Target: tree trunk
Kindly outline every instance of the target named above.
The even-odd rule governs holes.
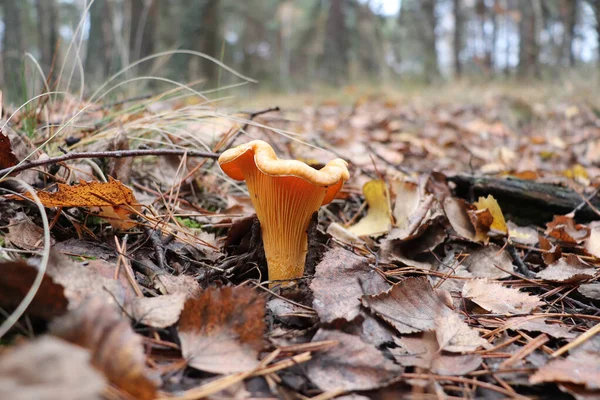
[[[58,7],[55,0],[37,0],[36,4],[38,27],[38,45],[40,50],[41,58],[40,62],[43,69],[46,73],[49,73],[51,68],[56,61],[56,55],[58,48]]]
[[[111,18],[109,5],[107,1],[100,1],[96,0],[89,9],[90,19],[90,26],[85,63],[85,72],[91,81],[97,81],[105,77],[109,72],[111,64],[112,54],[112,41]]]
[[[345,18],[346,10],[346,0],[330,0],[330,5],[326,25],[326,33],[323,60],[323,64],[324,78],[332,84],[339,85],[346,81],[348,73],[348,45],[347,30]]]
[[[564,30],[562,43],[563,51],[562,49],[563,57],[567,59],[569,68],[575,66],[575,55],[573,49],[573,42],[575,38],[575,30],[577,15],[577,0],[562,0],[560,5],[561,7],[561,16],[564,23]]]
[[[454,64],[455,73],[456,77],[461,77],[462,73],[462,64],[460,58],[460,54],[462,49],[463,39],[463,18],[461,6],[461,0],[453,0],[454,26],[454,38],[453,42]]]
[[[22,85],[23,80],[22,73],[22,54],[23,50],[21,26],[21,7],[22,5],[21,0],[2,0],[2,4],[4,19],[4,32],[2,42],[3,76],[5,92],[5,97],[11,102],[21,102],[24,89]]]
[[[436,0],[422,0],[421,4],[421,8],[423,12],[423,16],[425,21],[424,28],[423,42],[425,51],[425,76],[429,82],[433,81],[439,74],[438,58],[436,44],[437,43],[436,36],[437,19],[435,11],[436,5]]]
[[[158,1],[154,0],[129,0],[130,22],[129,47],[129,62],[131,63],[155,53],[155,43],[157,38],[158,10]],[[146,62],[139,65],[139,69],[144,73],[150,70],[152,63]]]
[[[536,34],[536,21],[534,5],[531,1],[524,1],[519,2],[521,14],[521,18],[519,26],[519,35],[520,39],[519,44],[519,57],[518,72],[521,77],[530,76],[539,74],[538,65],[538,46]]]

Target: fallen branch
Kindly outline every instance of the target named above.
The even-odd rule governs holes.
[[[568,187],[547,183],[509,178],[501,178],[461,174],[453,176],[448,176],[448,181],[454,182],[457,187],[457,195],[469,199],[469,194],[485,195],[492,194],[501,204],[503,211],[505,207],[510,208],[511,214],[519,216],[525,219],[538,219],[542,222],[551,220],[554,214],[566,214],[575,211],[578,217],[588,220],[599,219],[593,208],[600,208],[600,197],[595,196],[596,192],[589,196],[580,194]],[[582,202],[585,198],[590,203]]]
[[[183,149],[142,149],[138,150],[126,150],[110,151],[88,152],[76,152],[70,153],[60,156],[29,162],[25,162],[19,165],[0,170],[0,180],[9,174],[16,173],[33,168],[76,159],[95,158],[114,158],[135,157],[155,155],[157,156],[174,155],[186,155],[189,157],[201,157],[215,159],[219,157],[218,153],[205,152]]]

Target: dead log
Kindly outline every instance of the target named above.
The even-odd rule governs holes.
[[[470,201],[476,201],[478,196],[494,195],[504,212],[511,215],[516,222],[542,224],[551,221],[554,215],[566,214],[576,210],[576,219],[581,222],[599,220],[600,216],[583,200],[582,196],[570,188],[562,185],[510,178],[502,178],[461,174],[447,177],[448,181],[453,182],[456,186],[455,191],[456,195]],[[597,192],[584,194],[595,208],[600,209],[600,198]]]

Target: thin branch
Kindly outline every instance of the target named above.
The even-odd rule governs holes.
[[[17,173],[29,169],[37,167],[76,159],[95,158],[112,158],[135,157],[154,155],[158,156],[173,155],[182,155],[187,154],[188,157],[202,157],[207,158],[216,159],[221,155],[217,153],[203,152],[194,150],[178,149],[144,149],[142,150],[127,150],[109,151],[87,152],[74,152],[59,156],[41,160],[37,160],[13,167],[6,168],[0,170],[0,180],[5,176],[12,173]]]

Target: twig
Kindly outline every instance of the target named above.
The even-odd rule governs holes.
[[[29,169],[37,167],[76,159],[95,158],[112,158],[135,157],[154,155],[158,156],[173,155],[186,155],[189,157],[201,157],[215,159],[219,158],[219,153],[203,152],[194,150],[178,149],[147,149],[141,150],[125,150],[109,151],[87,152],[76,152],[70,153],[60,156],[30,162],[0,170],[0,179],[8,174],[20,172]]]
[[[579,336],[574,340],[566,345],[562,347],[550,355],[551,358],[555,358],[576,347],[580,345],[594,336],[600,332],[600,322],[593,327]]]
[[[528,269],[526,265],[519,255],[517,250],[513,245],[509,244],[507,247],[507,250],[517,267],[517,269],[521,274],[527,278],[536,278],[536,275]]]

